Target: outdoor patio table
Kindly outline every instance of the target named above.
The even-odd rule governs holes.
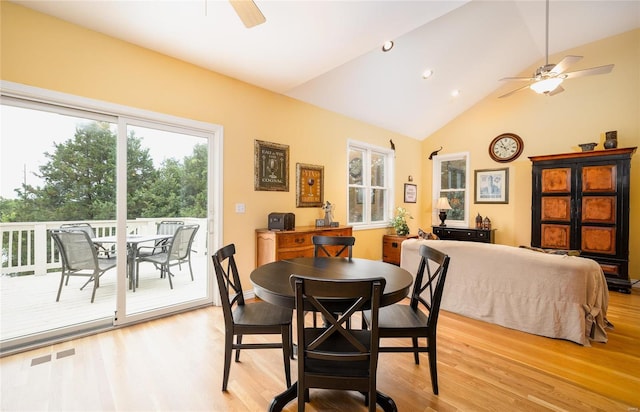
[[[129,234],[126,236],[127,248],[127,263],[128,265],[127,272],[129,276],[129,284],[134,293],[138,284],[138,275],[135,264],[137,257],[139,244],[149,242],[157,242],[155,241],[170,239],[174,235],[164,234],[141,235]],[[117,243],[117,237],[115,236],[107,236],[92,238],[93,242],[98,244],[109,243]]]

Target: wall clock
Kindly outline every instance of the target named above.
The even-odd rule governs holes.
[[[511,133],[504,133],[494,138],[489,146],[489,155],[494,161],[503,163],[510,162],[519,157],[523,150],[524,144],[522,139],[518,135]]]

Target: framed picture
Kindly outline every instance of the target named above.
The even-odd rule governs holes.
[[[501,169],[492,169],[476,170],[475,173],[474,183],[475,191],[475,203],[497,203],[508,204],[508,193],[509,183],[508,181],[509,173],[509,168],[503,168]]]
[[[411,184],[405,183],[404,186],[404,203],[416,203],[417,201],[417,185],[415,184]]]
[[[324,167],[315,165],[296,163],[296,207],[322,207],[324,202],[324,194],[323,190],[324,182]]]
[[[254,190],[259,191],[289,191],[289,146],[265,141],[255,140],[254,145]]]

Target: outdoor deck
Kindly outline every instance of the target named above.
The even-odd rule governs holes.
[[[56,303],[56,296],[60,280],[60,272],[54,272],[43,275],[34,275],[14,277],[0,275],[0,340],[6,340],[100,319],[113,318],[116,307],[116,269],[111,269],[100,278],[100,286],[97,290],[94,303],[91,303],[92,283],[79,290],[88,278],[84,277],[71,277],[68,285],[63,286],[60,301]],[[205,297],[207,292],[206,275],[208,256],[201,252],[192,254],[194,281],[190,278],[188,265],[183,264],[181,268],[173,267],[173,289],[170,289],[168,279],[159,277],[159,271],[150,263],[140,264],[140,283],[135,292],[128,290],[126,296],[128,313],[135,313]]]

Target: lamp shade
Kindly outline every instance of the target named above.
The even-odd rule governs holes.
[[[447,210],[452,209],[450,205],[447,197],[440,197],[437,202],[436,207],[436,209],[443,210]]]
[[[552,78],[548,78],[537,82],[530,85],[530,88],[539,94],[548,93],[556,89],[563,81],[563,79],[558,77],[554,77]]]

